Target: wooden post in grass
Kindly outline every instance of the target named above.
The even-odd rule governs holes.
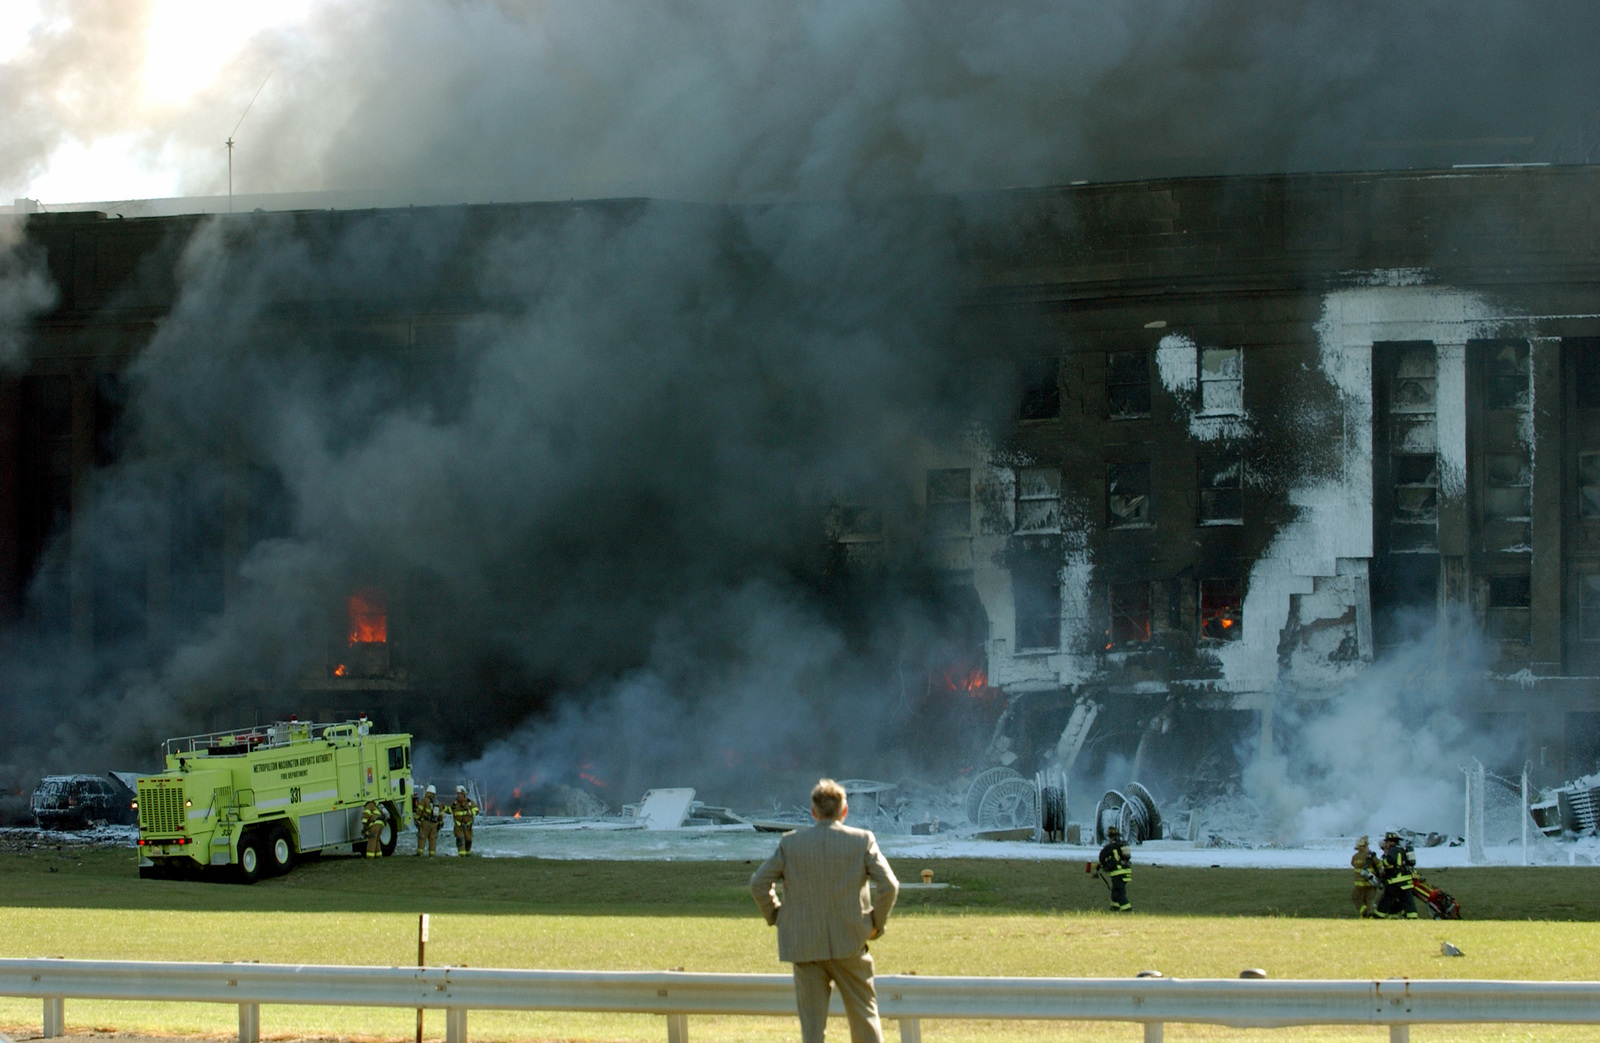
[[[418,969],[425,968],[425,950],[429,932],[429,915],[425,913],[419,915],[418,954]],[[417,1010],[416,1031],[416,1043],[422,1043],[424,1010],[420,1006]]]

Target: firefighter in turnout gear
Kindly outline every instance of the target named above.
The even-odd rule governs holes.
[[[457,856],[470,855],[472,846],[473,820],[480,811],[467,795],[465,786],[458,785],[453,803],[447,808],[453,819],[453,829]]]
[[[1377,907],[1378,916],[1389,917],[1418,918],[1414,897],[1415,857],[1409,846],[1403,843],[1396,832],[1388,832],[1384,838],[1378,874],[1383,884],[1383,892]]]
[[[426,790],[416,801],[414,811],[417,833],[417,855],[433,856],[436,852],[436,843],[443,816],[442,810],[436,802],[436,788],[430,784]]]
[[[381,853],[384,818],[375,801],[370,800],[365,803],[362,815],[362,830],[366,840],[366,858],[378,858]]]
[[[1368,918],[1375,916],[1376,900],[1380,890],[1378,873],[1380,868],[1379,859],[1371,850],[1368,836],[1361,836],[1358,841],[1350,862],[1355,875],[1352,899],[1359,917]]]
[[[1131,852],[1118,827],[1107,828],[1107,841],[1099,853],[1098,866],[1100,875],[1110,883],[1111,905],[1114,911],[1125,912],[1131,911],[1131,904],[1128,899],[1127,886],[1131,878]]]

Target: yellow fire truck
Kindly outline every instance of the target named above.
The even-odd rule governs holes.
[[[366,718],[338,724],[313,724],[292,720],[258,728],[171,739],[165,743],[166,771],[136,780],[141,877],[181,876],[202,870],[226,872],[247,883],[289,870],[296,859],[365,843],[360,823],[365,802],[375,800],[383,816],[382,853],[392,855],[399,833],[412,822],[411,736],[407,734],[373,734]]]

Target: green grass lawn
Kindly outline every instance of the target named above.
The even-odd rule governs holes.
[[[429,963],[484,967],[787,972],[744,887],[752,866],[741,863],[560,862],[525,859],[322,859],[255,886],[137,880],[128,852],[67,849],[0,854],[0,956],[395,965],[414,962],[417,912],[433,914]],[[1104,913],[1104,889],[1075,863],[956,860],[895,865],[904,880],[927,865],[954,890],[905,893],[887,936],[873,947],[879,973],[1126,977],[1148,967],[1179,977],[1234,977],[1243,967],[1263,967],[1272,977],[1600,979],[1600,869],[1460,869],[1438,872],[1431,879],[1461,899],[1468,921],[1362,922],[1350,917],[1348,872],[1136,868],[1132,917]],[[483,1040],[658,1040],[666,1037],[663,1019],[645,1016],[473,1013],[471,1038]],[[69,1029],[99,1027],[187,1035],[229,1035],[237,1028],[234,1007],[68,1001]],[[404,1011],[288,1007],[262,1010],[265,1035],[410,1039],[415,1015]],[[1136,1040],[1138,1026],[938,1022],[923,1025],[927,1040],[1079,1039]],[[1387,1040],[1384,1029],[1241,1030],[1173,1025],[1168,1039]],[[1600,1028],[1564,1030],[1541,1026],[1483,1029],[1451,1027],[1413,1029],[1414,1040],[1600,1040]],[[690,1029],[695,1040],[792,1040],[796,1028],[789,1019],[694,1019]],[[38,1033],[39,1003],[0,998],[0,1025],[24,1036]],[[1465,959],[1439,956],[1443,939],[1465,949]],[[429,1038],[442,1038],[443,1014],[430,1015]]]

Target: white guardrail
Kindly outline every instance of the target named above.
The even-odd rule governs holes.
[[[65,999],[237,1003],[240,1043],[259,1043],[261,1004],[359,1006],[444,1009],[448,1043],[466,1043],[468,1010],[583,1011],[665,1015],[669,1043],[688,1043],[688,1015],[795,1016],[793,984],[788,975],[375,967],[21,959],[0,959],[0,995],[42,999],[44,1037],[63,1035]],[[1600,982],[1537,982],[1395,979],[1382,981],[1111,979],[936,977],[885,974],[876,978],[881,1015],[899,1022],[902,1043],[920,1043],[922,1019],[1002,1019],[1141,1022],[1146,1042],[1161,1040],[1164,1022],[1212,1023],[1238,1027],[1276,1027],[1319,1024],[1389,1025],[1391,1041],[1408,1041],[1410,1024],[1465,1023],[1600,1024]],[[836,993],[833,1012],[843,1013]]]

